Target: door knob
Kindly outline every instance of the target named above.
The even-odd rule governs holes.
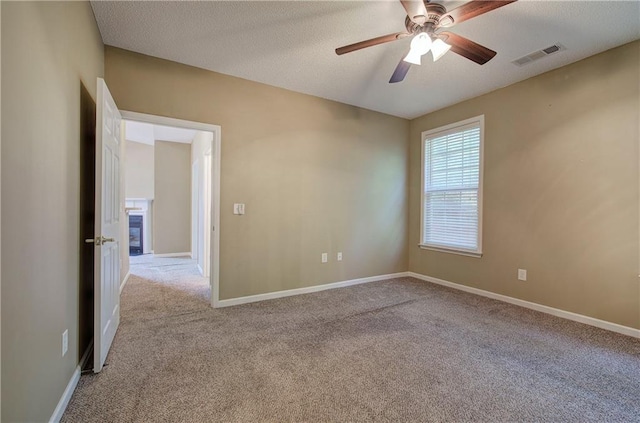
[[[100,237],[85,239],[85,243],[93,243],[98,246],[102,245],[108,242],[115,242],[115,238],[107,238],[103,236],[98,236]]]
[[[100,237],[98,237],[94,238],[84,239],[85,243],[94,243],[96,245],[101,245],[101,241]]]

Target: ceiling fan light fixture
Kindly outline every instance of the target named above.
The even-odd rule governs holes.
[[[403,60],[409,63],[417,65],[421,65],[421,57],[429,51],[432,45],[432,41],[428,34],[423,32],[418,34],[412,39],[409,52]]]
[[[421,59],[422,55],[417,53],[413,50],[410,50],[410,51],[407,55],[403,60],[406,62],[416,65],[421,65]]]
[[[451,46],[440,39],[436,39],[433,43],[431,47],[432,54],[433,56],[433,60],[434,62],[438,60],[442,57],[450,50]]]

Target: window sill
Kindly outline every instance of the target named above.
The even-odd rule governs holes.
[[[440,252],[460,255],[472,257],[477,258],[481,258],[483,254],[480,252],[468,251],[464,250],[460,250],[449,248],[433,246],[420,244],[419,247],[423,249]]]

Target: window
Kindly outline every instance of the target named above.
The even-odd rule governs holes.
[[[422,180],[421,247],[431,249],[480,257],[482,253],[481,213],[482,209],[482,174],[484,115],[422,133],[423,148],[422,161],[423,176]]]

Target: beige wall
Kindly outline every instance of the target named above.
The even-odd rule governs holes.
[[[406,237],[407,205],[407,155],[408,121],[375,112],[109,47],[105,51],[106,80],[117,103],[121,109],[219,125],[222,129],[220,295],[222,299],[302,287],[407,270]],[[246,203],[245,216],[232,215],[233,203]],[[330,263],[322,264],[320,258],[323,251],[330,254]],[[339,251],[344,252],[344,261],[337,262],[334,255]]]
[[[82,82],[95,99],[97,77],[103,75],[103,47],[90,5],[86,3],[68,3],[2,2],[2,165],[2,307],[2,421],[48,421],[79,362],[78,344],[79,246],[80,102]],[[64,329],[69,329],[69,349],[65,357],[61,357],[61,340]]]
[[[153,204],[153,248],[155,254],[164,254],[190,252],[191,248],[191,145],[172,142],[155,141],[155,198]]]
[[[125,191],[126,198],[141,198],[152,199],[154,196],[154,148],[153,146],[137,142],[126,141],[126,168]]]
[[[410,180],[409,267],[411,271],[636,328],[640,327],[640,291],[638,279],[639,235],[639,174],[638,170],[640,42],[635,42],[491,93],[410,121]],[[420,132],[481,114],[485,115],[483,248],[484,256],[480,259],[419,249],[420,177]],[[528,269],[528,282],[517,281],[517,268]]]

